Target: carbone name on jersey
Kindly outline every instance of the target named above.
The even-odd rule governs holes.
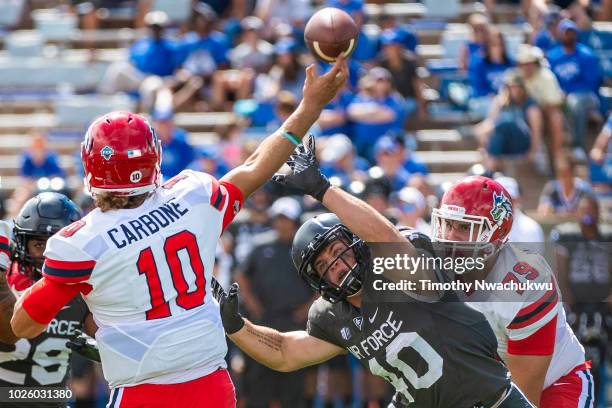
[[[158,232],[162,229],[172,224],[186,214],[189,210],[186,208],[182,208],[180,204],[173,200],[172,200],[132,220],[128,221],[108,230],[107,233],[110,238],[118,249],[122,248]]]

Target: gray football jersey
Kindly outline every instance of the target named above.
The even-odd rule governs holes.
[[[0,342],[0,386],[15,386],[38,387],[42,386],[55,387],[65,386],[68,377],[70,356],[72,351],[66,347],[66,342],[75,336],[75,330],[82,330],[82,323],[88,313],[87,306],[81,297],[77,296],[72,300],[61,310],[40,335],[32,339],[19,339],[15,345],[7,345]]]
[[[333,304],[321,298],[314,302],[309,312],[307,330],[309,334],[344,348],[356,357],[364,367],[374,374],[383,377],[393,385],[403,405],[410,407],[465,408],[495,400],[510,383],[508,371],[498,358],[496,338],[485,317],[480,313],[462,303],[443,298],[440,302],[430,303],[415,300],[411,296],[402,293],[405,299],[395,297],[393,301],[377,302],[376,298],[365,294],[361,310],[345,301]]]

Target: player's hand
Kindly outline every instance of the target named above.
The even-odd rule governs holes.
[[[239,287],[238,283],[233,283],[227,293],[223,292],[221,296],[218,299],[220,306],[222,323],[227,334],[230,335],[240,330],[245,325],[244,320],[239,311],[239,296],[238,298]]]
[[[330,186],[330,182],[320,171],[315,155],[315,138],[311,134],[308,141],[297,147],[287,162],[291,170],[288,174],[282,174],[278,173],[273,176],[272,180],[281,185],[293,188],[311,196],[320,201],[322,201],[324,194]]]
[[[79,334],[78,336],[70,340],[66,344],[66,346],[75,352],[81,355],[90,360],[97,362],[101,362],[100,356],[96,340],[90,337],[82,335],[82,333],[78,332]]]
[[[345,58],[340,56],[336,60],[332,68],[326,74],[319,76],[316,72],[316,65],[312,64],[306,68],[306,76],[303,89],[303,102],[306,107],[312,109],[323,109],[329,102],[333,100],[336,95],[344,86],[349,75],[348,67]]]

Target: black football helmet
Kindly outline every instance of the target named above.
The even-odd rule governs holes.
[[[27,249],[27,244],[30,239],[47,239],[62,228],[82,218],[81,210],[69,198],[62,194],[54,192],[43,192],[27,201],[14,221],[13,233],[15,244],[14,258],[19,262],[21,272],[30,274],[31,279],[39,279],[44,258],[30,255]]]
[[[370,259],[370,253],[366,244],[341,223],[340,219],[333,212],[318,215],[304,223],[295,234],[292,247],[292,259],[299,274],[308,284],[324,298],[330,302],[335,303],[355,294],[361,289],[364,270],[368,266]],[[314,267],[314,262],[323,249],[336,240],[342,240],[348,248],[340,254],[329,264],[328,268],[319,275]],[[356,261],[355,265],[348,265],[349,270],[340,285],[333,284],[325,278],[327,271],[337,261],[346,262],[342,257],[347,252],[353,250]]]

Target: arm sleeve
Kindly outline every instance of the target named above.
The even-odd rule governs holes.
[[[67,284],[74,284],[87,281],[90,277],[96,265],[96,261],[69,240],[73,238],[63,238],[55,235],[47,241],[47,246],[44,253],[45,259],[42,271],[43,276],[51,281]]]
[[[82,288],[81,285],[72,285],[64,284],[44,277],[26,291],[23,296],[22,307],[33,320],[40,324],[48,324],[61,309],[64,306],[80,292]]]
[[[555,317],[528,337],[521,340],[516,340],[508,339],[507,352],[514,355],[540,355],[544,356],[553,354],[554,350],[556,335],[557,316],[555,314]]]
[[[531,262],[527,265],[533,265],[534,269],[538,272],[538,277],[531,281],[536,284],[543,283],[548,284],[543,290],[526,290],[523,296],[525,297],[520,308],[506,327],[509,339],[509,342],[523,340],[529,338],[557,317],[561,307],[559,291],[555,280],[549,267],[545,266],[545,262],[542,258],[540,262]]]

